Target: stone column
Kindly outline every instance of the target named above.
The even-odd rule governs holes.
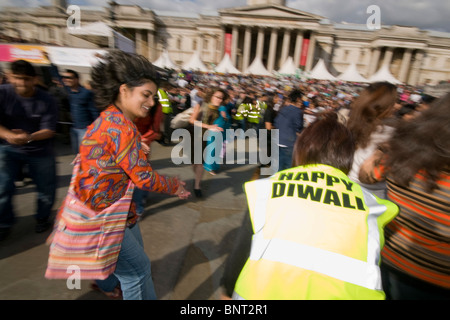
[[[380,48],[377,47],[373,49],[371,57],[371,61],[370,63],[368,72],[367,77],[369,77],[376,73],[379,60],[381,51],[380,52]]]
[[[297,68],[299,67],[300,61],[301,56],[300,58],[302,48],[303,38],[303,31],[301,30],[299,30],[297,34],[295,46],[294,57],[294,63]]]
[[[200,58],[201,59],[202,59],[203,45],[204,45],[203,41],[204,35],[200,33],[197,38],[198,39],[197,44],[198,44],[197,49],[198,54]]]
[[[238,34],[239,36],[238,28],[237,26],[233,26],[232,33],[232,42],[231,55],[231,59],[234,66],[236,66],[237,56]]]
[[[314,33],[312,32],[311,31],[309,47],[308,50],[308,54],[305,69],[307,71],[311,71],[313,67],[314,57],[316,41],[316,37]]]
[[[155,37],[153,32],[152,30],[148,30],[147,32],[148,54],[148,59],[151,61],[155,61],[156,59],[155,53],[156,53],[155,41]]]
[[[243,58],[243,63],[242,70],[246,70],[248,68],[250,61],[250,57],[251,33],[251,28],[247,26],[245,29],[244,45]]]
[[[273,29],[271,30],[270,45],[269,49],[268,66],[268,71],[271,72],[274,70],[275,62],[275,58],[277,49],[276,47],[278,39],[278,31],[277,29]]]
[[[264,28],[259,26],[258,31],[257,46],[256,57],[261,59],[261,62],[263,57],[264,39]]]
[[[327,43],[322,43],[320,44],[322,51],[321,57],[324,62],[324,63],[328,70],[330,68],[331,60],[331,44]]]
[[[407,76],[410,66],[412,55],[412,49],[406,48],[404,53],[400,69],[399,76],[399,81],[404,82],[404,83],[407,82]]]
[[[383,65],[387,65],[389,67],[392,60],[393,54],[393,48],[389,47],[387,47],[385,53],[383,63]]]
[[[223,27],[220,32],[219,39],[223,39],[222,40],[220,43],[220,55],[219,60],[220,62],[225,53],[225,39],[226,31]]]
[[[142,48],[143,39],[142,34],[140,29],[135,29],[135,37],[136,53],[138,54],[142,54],[143,52],[142,53],[143,46]]]
[[[286,60],[288,56],[289,52],[290,40],[291,36],[291,32],[289,29],[285,29],[284,32],[282,48],[282,52],[279,65],[282,66]]]
[[[409,79],[408,84],[415,86],[419,84],[420,74],[424,56],[424,52],[420,50],[418,50],[415,54],[414,62],[413,62]]]

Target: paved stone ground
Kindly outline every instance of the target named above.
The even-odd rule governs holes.
[[[146,210],[140,225],[146,251],[152,262],[152,270],[158,298],[162,300],[215,300],[220,298],[219,285],[224,268],[225,261],[233,245],[233,241],[246,211],[246,202],[242,187],[244,182],[258,176],[258,165],[239,165],[223,165],[216,177],[205,173],[202,187],[204,197],[200,201],[193,196],[186,202],[167,195],[153,193],[149,195]],[[106,299],[103,295],[90,289],[89,281],[82,281],[81,289],[68,290],[65,280],[48,280],[44,278],[48,255],[48,246],[44,243],[49,233],[37,234],[34,231],[35,222],[33,217],[36,197],[33,184],[17,189],[14,204],[17,216],[17,222],[8,238],[0,243],[0,300],[97,300]],[[152,143],[152,167],[161,174],[176,175],[186,181],[188,189],[193,190],[193,173],[190,165],[175,166],[171,161],[172,148]],[[73,156],[68,145],[57,142],[58,185],[57,199],[54,209],[55,213],[66,193],[70,182]]]

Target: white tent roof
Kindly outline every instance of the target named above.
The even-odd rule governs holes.
[[[189,70],[206,72],[209,70],[208,69],[201,60],[198,52],[195,52],[192,56],[190,60],[181,67],[185,70]]]
[[[223,58],[221,62],[219,63],[215,69],[215,72],[222,73],[240,74],[241,73],[238,69],[233,66],[230,56],[226,53]]]
[[[162,53],[161,55],[153,64],[158,67],[163,68],[172,69],[176,69],[178,68],[174,62],[171,59],[169,55],[167,50],[165,49]]]
[[[324,62],[323,59],[320,59],[313,69],[310,74],[310,77],[314,79],[325,80],[338,80],[331,74],[330,74],[326,67]]]
[[[100,21],[95,23],[85,24],[78,28],[69,28],[68,30],[69,34],[80,38],[97,44],[103,46],[107,45],[111,48],[117,48],[130,53],[135,53],[135,47],[134,42],[118,32],[117,32],[107,25],[106,23]]]
[[[247,74],[261,75],[265,75],[269,76],[272,75],[265,67],[259,57],[256,57],[252,63],[247,69],[245,72]]]
[[[297,67],[295,65],[292,57],[288,57],[283,65],[278,71],[281,74],[287,74],[291,75],[296,74]]]
[[[387,64],[384,64],[376,73],[369,78],[369,81],[372,82],[382,81],[386,81],[390,82],[394,84],[401,84],[401,82],[394,77],[391,73]]]
[[[70,28],[69,27],[68,32],[73,35],[87,35],[98,36],[109,37],[113,35],[114,30],[104,23],[102,22],[94,22],[96,23],[85,24],[82,26],[78,28]]]
[[[368,82],[368,80],[361,75],[360,74],[357,69],[356,65],[353,61],[344,72],[338,76],[339,81],[340,80],[352,82]]]

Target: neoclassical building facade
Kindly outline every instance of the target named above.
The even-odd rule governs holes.
[[[211,69],[221,61],[225,53],[229,54],[234,66],[243,72],[258,58],[269,72],[279,70],[289,56],[293,59],[295,66],[308,71],[322,58],[331,74],[337,75],[346,70],[350,63],[355,63],[360,74],[368,78],[376,72],[383,64],[387,64],[392,74],[400,81],[412,85],[433,84],[450,79],[450,33],[421,30],[416,27],[404,26],[384,26],[372,31],[365,25],[332,23],[325,17],[287,7],[285,0],[247,0],[247,6],[221,9],[215,12],[197,14],[161,11],[109,2],[107,7],[80,7],[81,26],[100,21],[134,41],[136,52],[145,56],[151,61],[155,61],[165,49],[173,61],[180,66],[197,52],[203,63]],[[67,21],[70,15],[67,11],[68,3],[63,0],[54,0],[52,6],[35,8],[5,8],[0,14],[0,34],[29,41],[70,47],[89,48],[108,47],[108,39],[81,38],[73,36],[68,32]]]

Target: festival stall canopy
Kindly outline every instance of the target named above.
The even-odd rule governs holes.
[[[6,62],[10,62],[21,59],[37,65],[48,65],[52,63],[56,65],[72,66],[87,67],[91,67],[99,61],[98,56],[106,54],[107,50],[63,47],[47,46],[8,44],[0,44],[0,61]],[[48,61],[46,52],[51,60],[52,61]]]
[[[172,69],[176,69],[178,68],[176,64],[172,61],[169,55],[167,50],[165,49],[162,53],[161,55],[153,64],[158,67],[163,68]]]
[[[53,63],[57,65],[75,66],[84,67],[91,67],[95,65],[99,60],[99,56],[104,56],[107,52],[107,50],[95,49],[72,48],[64,47],[47,47],[47,51]]]
[[[393,84],[401,84],[401,82],[394,77],[391,73],[387,64],[384,64],[376,73],[369,78],[369,81],[372,82],[385,81],[389,82]]]
[[[297,71],[297,67],[295,65],[292,57],[288,57],[285,62],[282,66],[278,71],[280,74],[291,75],[295,75]]]
[[[247,69],[245,72],[247,74],[260,75],[267,76],[271,76],[272,74],[266,69],[261,60],[259,57],[256,57],[252,63]]]
[[[209,70],[208,69],[201,60],[198,52],[195,52],[192,56],[190,60],[186,63],[184,64],[182,68],[185,70],[199,71],[203,72],[207,72]]]
[[[215,69],[215,72],[221,73],[240,74],[241,72],[236,68],[233,65],[230,57],[229,54],[225,54],[222,60],[217,66]]]
[[[353,61],[344,72],[338,76],[338,79],[343,81],[354,82],[368,82],[368,80],[359,73],[357,69],[356,65]]]
[[[323,60],[324,59],[320,59],[313,69],[310,74],[310,78],[321,80],[330,80],[332,81],[337,80],[327,69]]]

